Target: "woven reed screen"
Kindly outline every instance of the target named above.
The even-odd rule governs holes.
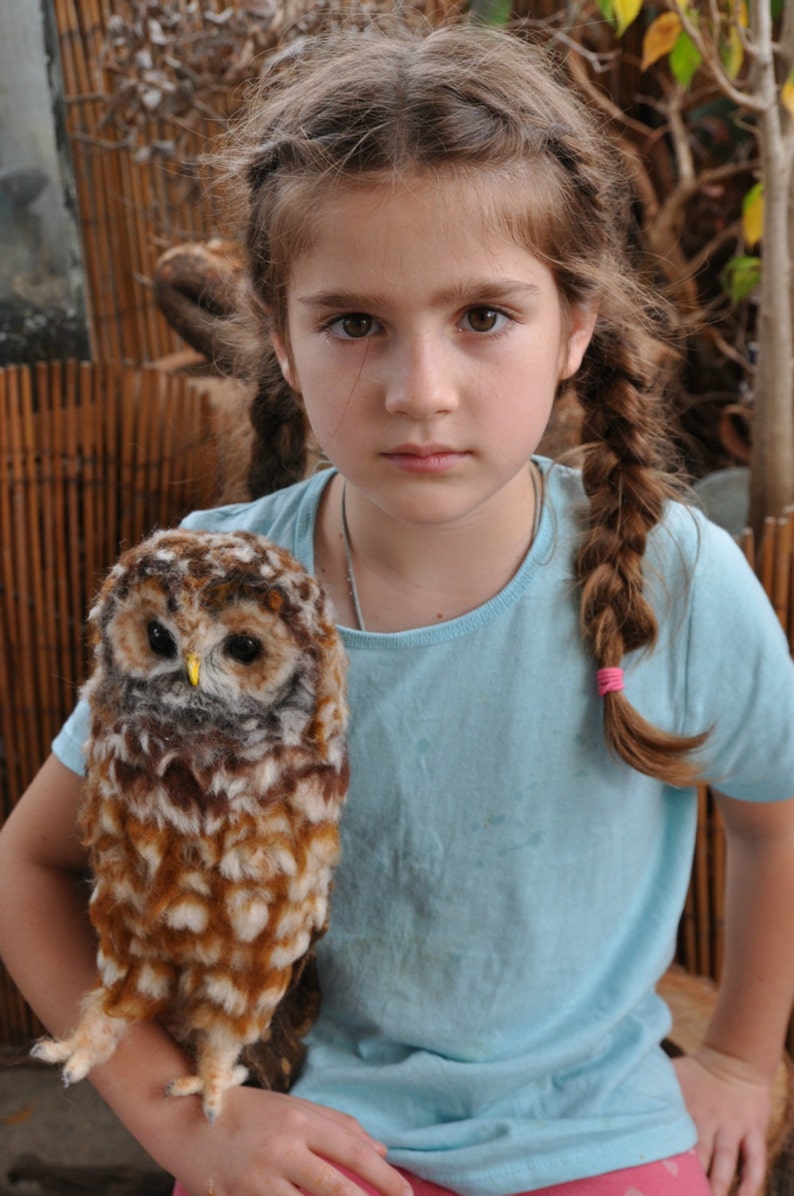
[[[150,284],[158,255],[175,244],[224,234],[223,203],[217,187],[210,185],[211,169],[201,164],[212,152],[212,141],[225,130],[232,97],[218,94],[219,119],[209,115],[180,130],[180,161],[173,162],[156,155],[149,161],[139,161],[134,147],[124,147],[112,122],[106,119],[116,80],[102,67],[102,51],[108,20],[117,6],[113,0],[53,0],[60,50],[66,108],[66,129],[73,161],[86,277],[86,293],[92,356],[95,360],[151,362],[176,351],[181,343],[160,314],[153,299]],[[147,132],[150,141],[173,139],[173,128],[153,120]],[[206,0],[204,8],[220,10],[215,0]]]
[[[84,620],[101,577],[125,543],[134,543],[154,527],[173,525],[190,509],[213,505],[217,496],[217,457],[210,399],[184,378],[158,372],[107,365],[49,364],[0,370],[0,589],[0,789],[2,821],[48,754],[50,742],[74,704],[77,690],[85,675]],[[34,1020],[5,974],[0,975],[0,1043],[25,1042],[36,1032]]]

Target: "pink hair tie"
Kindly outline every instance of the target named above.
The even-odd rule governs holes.
[[[624,690],[624,673],[622,668],[616,667],[607,667],[597,670],[596,677],[598,685],[598,696],[602,697],[610,693],[618,692]]]

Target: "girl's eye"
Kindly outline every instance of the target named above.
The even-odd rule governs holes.
[[[151,620],[147,626],[147,634],[150,647],[155,655],[168,659],[174,659],[177,654],[177,646],[173,636],[163,624],[156,620]]]
[[[230,635],[225,642],[224,648],[227,655],[239,663],[246,664],[253,663],[262,653],[262,643],[257,638],[243,634]]]
[[[502,312],[490,307],[476,307],[468,310],[465,316],[465,322],[472,331],[479,333],[489,333],[501,328],[503,323],[508,317]]]
[[[350,313],[330,321],[327,327],[336,335],[343,339],[360,339],[368,337],[377,327],[376,321],[370,316],[364,313]]]

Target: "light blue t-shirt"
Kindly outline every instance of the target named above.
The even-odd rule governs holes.
[[[332,901],[331,928],[319,947],[322,1005],[297,1095],[349,1112],[390,1148],[389,1160],[465,1196],[500,1196],[648,1162],[689,1149],[696,1139],[670,1064],[658,1045],[670,1026],[669,1012],[652,990],[671,960],[690,873],[696,821],[695,796],[640,775],[606,752],[593,662],[582,644],[571,564],[582,490],[578,473],[539,459],[545,478],[545,502],[536,540],[514,579],[486,605],[452,622],[391,635],[341,630],[349,656],[351,791],[343,818],[343,853]],[[625,660],[628,697],[653,724],[684,734],[714,728],[705,752],[708,774],[729,795],[756,801],[794,796],[794,669],[778,620],[731,538],[683,507],[674,506],[651,538],[647,566],[661,629],[657,649]],[[242,529],[269,534],[312,569],[315,515],[328,472],[257,502],[193,514],[185,526],[209,530]],[[79,771],[85,720],[79,710],[53,746],[64,763]]]

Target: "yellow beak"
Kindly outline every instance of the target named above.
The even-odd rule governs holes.
[[[198,686],[200,671],[200,657],[193,653],[186,653],[185,659],[189,680],[192,686]]]

